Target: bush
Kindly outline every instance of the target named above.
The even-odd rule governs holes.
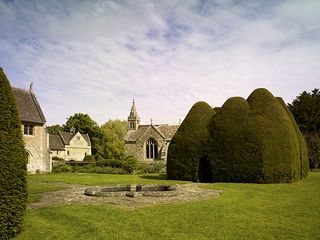
[[[133,173],[138,170],[139,166],[139,162],[138,161],[135,157],[131,156],[128,156],[125,160],[123,167],[123,169],[129,173]]]
[[[139,171],[142,173],[166,173],[166,164],[162,163],[157,163],[157,162],[155,163],[141,163],[139,167]]]
[[[210,127],[210,131],[209,158],[211,165],[213,181],[244,182],[271,183],[298,181],[301,177],[301,153],[304,148],[298,138],[297,133],[293,125],[292,120],[280,102],[269,92],[265,89],[257,89],[248,97],[247,101],[239,97],[228,99],[214,118]]]
[[[55,157],[52,157],[52,160],[60,161],[64,161],[64,159],[57,156],[53,156]]]
[[[57,164],[59,165],[54,165],[52,168],[52,172],[55,173],[62,173],[73,172],[73,167],[67,164]]]
[[[207,128],[215,112],[206,102],[197,102],[191,109],[175,134],[169,146],[167,160],[167,171],[168,179],[176,179],[194,181],[198,181],[200,176],[200,181],[208,177],[198,173],[199,168],[207,168],[206,155],[206,151],[205,149],[209,135]]]
[[[0,235],[0,239],[10,239],[17,235],[23,228],[23,218],[26,210],[27,192],[26,184],[27,164],[27,156],[24,147],[21,130],[21,126],[15,101],[10,84],[1,67],[0,70],[0,157],[1,155],[0,164]]]
[[[83,160],[83,161],[88,162],[96,162],[95,158],[93,157],[95,156],[90,155],[86,155]]]
[[[96,162],[96,165],[100,167],[107,167],[118,168],[122,168],[124,164],[124,161],[112,159],[98,159],[100,160]]]
[[[168,179],[188,180],[204,182],[213,182],[217,181],[234,182],[276,183],[297,181],[306,176],[308,172],[308,162],[306,145],[302,135],[294,119],[281,98],[275,98],[267,89],[256,89],[246,100],[240,97],[234,97],[227,100],[221,108],[216,109],[216,113],[203,103],[192,108],[176,133],[169,146],[167,165]]]

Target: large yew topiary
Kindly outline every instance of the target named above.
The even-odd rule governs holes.
[[[302,134],[296,121],[291,112],[281,97],[277,97],[277,99],[285,110],[290,118],[293,126],[295,130],[299,143],[299,148],[300,168],[300,174],[301,178],[305,178],[307,175],[309,171],[309,167],[308,150],[307,144]]]
[[[212,171],[213,181],[250,182],[266,183],[289,182],[300,180],[301,176],[305,176],[304,164],[302,161],[305,147],[299,138],[292,119],[279,101],[269,92],[265,89],[257,89],[248,97],[247,101],[241,98],[231,98],[226,102],[215,116],[210,126],[209,156]]]
[[[191,109],[175,134],[169,146],[167,160],[167,175],[169,179],[176,179],[196,181],[200,180],[207,181],[211,181],[211,172],[209,168],[210,166],[206,153],[207,141],[209,134],[207,128],[215,112],[206,102],[197,102]],[[198,171],[200,167],[200,175]]]
[[[21,127],[16,104],[11,87],[1,67],[0,70],[0,239],[8,239],[13,237],[22,230],[23,222],[23,217],[25,212],[27,196],[26,183],[26,169],[27,159],[22,138]]]
[[[221,181],[230,182],[242,182],[273,183],[297,181],[308,174],[308,163],[307,148],[303,137],[292,115],[281,98],[275,98],[267,89],[256,89],[246,100],[240,97],[229,98],[222,107],[213,110],[205,103],[196,104],[190,111],[174,137],[169,147],[167,171],[169,178],[176,179],[209,182]]]

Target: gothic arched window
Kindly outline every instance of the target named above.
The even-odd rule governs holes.
[[[158,146],[156,142],[153,138],[149,138],[151,139],[147,140],[146,145],[146,158],[149,159],[157,159],[158,157]]]

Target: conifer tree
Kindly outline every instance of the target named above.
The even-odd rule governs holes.
[[[20,121],[14,96],[9,82],[1,67],[0,68],[0,239],[4,240],[12,238],[18,234],[22,230],[23,224],[23,218],[25,213],[27,196],[26,181],[26,175],[27,171],[26,167],[27,161],[27,156],[24,147],[22,136]]]

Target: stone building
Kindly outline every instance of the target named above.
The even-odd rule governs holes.
[[[48,144],[48,136],[45,125],[46,121],[40,106],[33,92],[31,86],[29,90],[25,90],[17,88],[12,88],[16,101],[20,119],[22,126],[23,137],[28,158],[27,170],[31,173],[42,172],[51,172],[52,167],[52,163],[50,158]]]
[[[72,131],[70,132],[61,132],[57,135],[50,135],[49,140],[50,152],[52,157],[58,157],[63,159],[67,161],[71,160],[78,161],[82,161],[86,155],[91,155],[91,142],[88,134],[82,134],[79,132],[76,133]]]
[[[139,161],[143,162],[147,162],[162,161],[166,162],[167,157],[167,153],[168,147],[172,138],[180,125],[173,125],[163,124],[157,125],[152,123],[152,122],[148,125],[140,125],[140,119],[138,115],[134,99],[133,102],[130,113],[128,119],[128,131],[125,137],[125,152],[127,156],[132,156],[136,157]]]

